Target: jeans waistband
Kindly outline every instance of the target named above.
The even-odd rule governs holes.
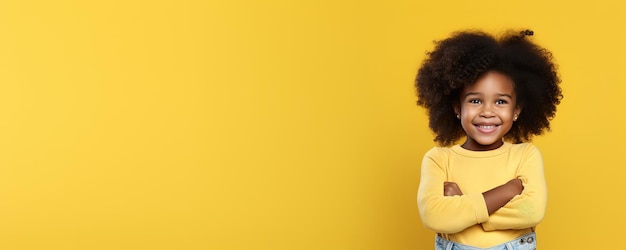
[[[480,248],[462,244],[455,242],[449,240],[437,235],[435,242],[435,249],[438,250],[502,250],[532,250],[536,249],[536,235],[534,231],[525,235],[519,237],[515,239],[492,247],[486,248]]]

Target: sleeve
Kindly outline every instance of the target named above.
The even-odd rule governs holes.
[[[521,164],[517,172],[518,178],[522,180],[524,188],[521,194],[514,197],[504,206],[491,215],[488,220],[482,224],[483,230],[488,231],[514,229],[520,229],[534,227],[543,220],[545,213],[547,201],[547,188],[544,174],[542,157],[538,149],[532,145],[526,150]]]
[[[441,233],[452,234],[457,233],[471,226],[487,221],[489,216],[484,199],[481,194],[470,194],[459,196],[444,196],[443,191],[443,185],[447,178],[446,170],[440,163],[443,159],[440,152],[434,149],[426,153],[422,163],[420,181],[418,193],[418,206],[421,219],[426,228]]]

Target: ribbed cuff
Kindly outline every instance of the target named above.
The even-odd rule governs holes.
[[[469,199],[474,209],[476,219],[476,223],[479,224],[488,221],[489,217],[489,216],[486,203],[482,194],[469,194]]]

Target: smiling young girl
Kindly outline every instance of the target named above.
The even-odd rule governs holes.
[[[480,31],[469,31],[459,32],[444,40],[437,42],[434,50],[430,53],[417,73],[416,84],[419,105],[428,109],[429,124],[439,145],[428,151],[423,158],[418,196],[418,205],[421,218],[426,227],[436,232],[435,249],[458,250],[483,248],[492,249],[536,249],[535,228],[544,217],[547,199],[547,190],[543,170],[543,162],[539,150],[527,141],[547,130],[562,96],[558,77],[551,53],[528,39],[534,32],[528,30],[518,33],[510,33],[498,38]],[[454,144],[465,136],[463,144]]]

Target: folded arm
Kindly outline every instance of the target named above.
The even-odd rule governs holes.
[[[431,155],[435,152],[430,151],[424,158],[422,164],[420,185],[418,192],[418,206],[423,224],[428,228],[434,231],[442,233],[451,234],[459,232],[471,226],[485,222],[489,219],[487,208],[482,194],[472,194],[448,196],[444,196],[444,182],[446,182],[446,171],[443,167],[433,159],[441,158]]]
[[[543,161],[539,152],[534,146],[529,148],[525,157],[518,170],[518,178],[521,182],[523,186],[523,190],[520,195],[515,196],[506,204],[492,214],[486,222],[482,223],[483,229],[487,231],[513,229],[520,229],[534,227],[544,218],[547,199],[547,191],[543,168]]]

